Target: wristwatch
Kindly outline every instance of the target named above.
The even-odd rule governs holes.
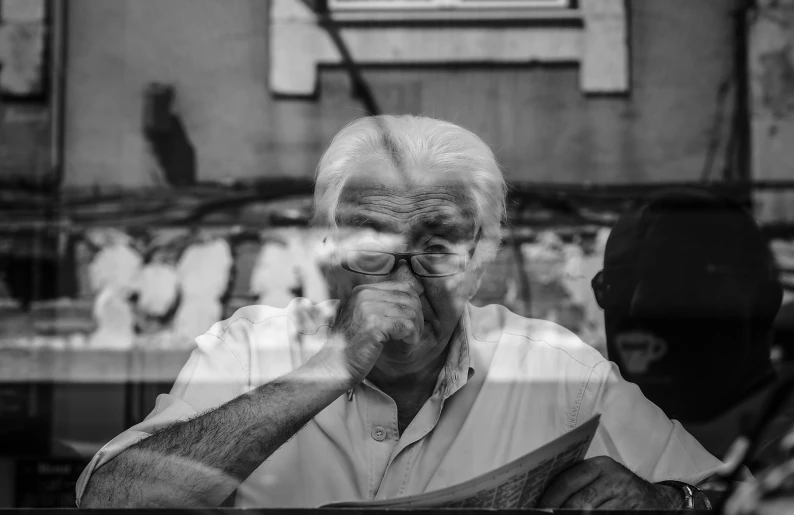
[[[682,491],[684,495],[684,504],[679,508],[692,510],[696,509],[701,510],[712,510],[712,505],[708,497],[703,491],[696,487],[680,481],[670,480],[658,482],[658,484],[674,487]]]

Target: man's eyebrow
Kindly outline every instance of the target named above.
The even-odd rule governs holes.
[[[447,215],[430,214],[411,220],[411,226],[412,232],[419,233],[426,233],[431,232],[452,241],[461,241],[471,238],[474,227],[467,219],[463,224],[460,217]],[[366,228],[383,233],[395,232],[394,226],[387,221],[380,220],[362,213],[355,212],[339,213],[337,220],[337,225],[356,228]]]
[[[459,219],[452,218],[447,216],[434,216],[432,217],[423,217],[419,219],[412,225],[448,238],[448,239],[460,241],[472,237],[471,232],[473,228],[467,223],[462,224]]]
[[[338,218],[337,223],[344,226],[360,228],[369,228],[379,232],[384,232],[388,229],[385,223],[365,215],[354,213],[347,216],[343,215]]]

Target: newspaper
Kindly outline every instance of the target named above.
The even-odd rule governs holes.
[[[546,487],[558,473],[583,459],[589,447],[599,423],[600,415],[596,415],[582,425],[526,455],[489,472],[462,483],[423,494],[386,500],[372,501],[345,502],[330,504],[324,507],[345,508],[367,508],[371,507],[394,508],[467,508],[494,509],[530,509],[535,507]]]

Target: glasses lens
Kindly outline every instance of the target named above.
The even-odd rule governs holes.
[[[389,254],[375,251],[354,250],[347,253],[347,264],[350,269],[356,272],[367,274],[386,274],[390,272],[393,266],[394,256]]]
[[[605,293],[606,287],[604,279],[604,274],[603,270],[597,273],[593,279],[591,283],[592,288],[596,299],[597,304],[603,309],[606,303],[605,300]]]
[[[625,310],[629,308],[634,294],[635,286],[631,270],[627,269],[618,269],[606,271],[602,270],[594,277],[591,284],[598,304],[602,309]]]
[[[459,254],[438,253],[434,254],[422,254],[413,256],[412,261],[413,267],[417,274],[428,276],[440,276],[456,274],[464,271],[466,263],[465,259],[465,255]]]

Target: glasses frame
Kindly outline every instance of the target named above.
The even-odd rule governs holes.
[[[604,309],[607,302],[606,297],[608,294],[608,290],[610,286],[604,279],[604,270],[600,269],[593,277],[590,282],[594,297],[599,308]]]
[[[344,254],[341,260],[341,264],[342,268],[353,273],[369,276],[387,276],[392,274],[398,268],[400,261],[405,260],[413,274],[418,277],[429,278],[437,278],[448,277],[464,273],[473,257],[481,236],[481,231],[479,231],[471,248],[466,252],[421,252],[397,253],[375,250],[369,251],[362,249],[343,249]],[[461,271],[452,273],[437,275],[429,275],[417,272],[413,263],[413,257],[423,255],[449,255],[462,256],[465,260]],[[349,264],[347,254],[356,251],[365,251],[394,256],[395,260],[391,269],[385,273],[367,273],[352,269]]]

